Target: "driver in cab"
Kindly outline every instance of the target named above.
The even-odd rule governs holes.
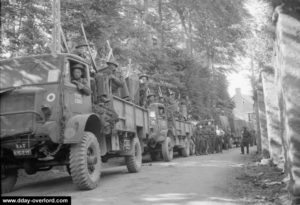
[[[72,80],[71,82],[76,85],[78,90],[83,94],[88,96],[91,95],[92,91],[91,90],[88,86],[88,82],[86,78],[83,77],[84,67],[83,65],[79,64],[74,64],[76,65],[72,66]]]

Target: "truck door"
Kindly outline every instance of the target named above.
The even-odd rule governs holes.
[[[91,95],[88,95],[84,94],[78,90],[77,86],[73,83],[72,83],[74,71],[74,65],[78,65],[79,64],[83,66],[82,73],[82,78],[85,79],[89,88],[91,87],[90,83],[90,79],[88,67],[87,65],[81,62],[71,59],[66,59],[65,63],[64,84],[64,95],[65,109],[67,113],[68,111],[67,115],[70,117],[77,114],[91,113],[92,111]]]

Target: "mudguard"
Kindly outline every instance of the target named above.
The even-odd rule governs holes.
[[[38,136],[48,135],[53,143],[59,143],[61,142],[59,125],[58,124],[56,121],[47,121],[42,125],[37,127],[36,132],[35,130],[35,135]]]
[[[100,119],[99,118],[96,114],[82,114],[71,117],[66,124],[66,126],[64,132],[64,138],[63,142],[66,143],[79,143],[81,140],[85,131],[88,131],[93,133],[99,139],[102,126],[103,126]]]

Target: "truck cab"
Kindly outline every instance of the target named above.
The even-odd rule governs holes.
[[[54,55],[48,54],[2,60],[0,66],[1,77],[0,84],[0,114],[1,124],[0,128],[1,152],[1,187],[2,193],[10,191],[16,182],[18,169],[25,169],[27,174],[33,174],[39,171],[46,171],[55,166],[65,165],[72,177],[74,183],[81,189],[92,189],[96,187],[100,178],[101,161],[107,157],[125,157],[129,172],[138,172],[141,167],[141,150],[136,127],[140,130],[145,130],[146,122],[138,126],[134,125],[120,130],[115,126],[108,136],[102,132],[107,119],[100,114],[94,112],[93,94],[84,93],[72,82],[73,78],[74,64],[82,67],[81,78],[85,79],[87,88],[91,88],[90,66],[80,57],[72,54],[60,54]],[[145,116],[148,112],[118,98],[112,98],[112,106],[119,106],[123,113],[131,113],[124,116],[118,116],[127,122],[135,121],[137,115]]]
[[[190,122],[180,120],[176,120],[173,114],[170,110],[168,110],[164,104],[160,103],[151,103],[148,108],[150,129],[147,146],[152,160],[157,161],[161,154],[165,161],[171,161],[173,158],[173,151],[178,151],[181,155],[186,157],[189,156],[190,149],[190,145],[192,130],[192,126]]]

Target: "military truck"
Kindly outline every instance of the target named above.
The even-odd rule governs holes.
[[[0,135],[1,145],[1,193],[9,192],[17,182],[18,169],[24,169],[27,174],[34,174],[39,171],[46,171],[55,166],[67,166],[74,184],[80,189],[87,190],[94,189],[99,182],[101,171],[101,162],[105,162],[111,157],[124,157],[129,172],[137,172],[141,169],[142,157],[142,150],[140,141],[148,131],[148,111],[132,103],[116,97],[112,98],[113,107],[118,115],[119,120],[111,131],[103,131],[110,119],[93,112],[92,96],[82,94],[71,81],[72,66],[77,63],[84,66],[83,76],[87,79],[89,87],[91,78],[88,64],[80,57],[70,54],[60,54],[54,55],[50,54],[9,59],[1,61],[0,68],[1,75],[0,88],[1,97],[0,102],[1,131]]]
[[[149,134],[144,141],[145,148],[144,150],[150,154],[152,160],[158,160],[161,153],[164,161],[171,161],[173,158],[173,154],[175,150],[185,157],[188,157],[190,153],[190,144],[192,132],[192,124],[189,122],[181,120],[177,120],[173,117],[172,119],[168,119],[166,106],[164,104],[155,102],[149,105],[148,109],[149,113],[149,119],[150,127]]]

